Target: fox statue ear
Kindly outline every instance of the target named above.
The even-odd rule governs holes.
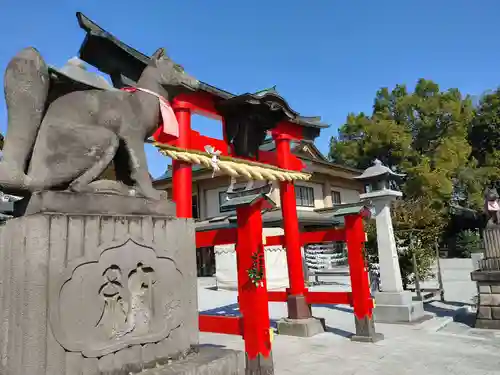
[[[161,58],[166,55],[166,52],[164,48],[160,48],[156,50],[152,56],[152,59],[157,60]]]

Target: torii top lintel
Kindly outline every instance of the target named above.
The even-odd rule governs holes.
[[[199,89],[195,92],[180,91],[175,97],[173,104],[179,106],[185,106],[194,112],[208,117],[223,118],[226,122],[237,113],[241,116],[244,112],[259,116],[259,123],[262,123],[263,131],[271,130],[278,133],[286,134],[298,140],[302,139],[312,141],[320,134],[320,130],[329,126],[322,123],[320,117],[305,117],[293,110],[274,88],[251,94],[235,95],[226,91],[200,81]],[[77,17],[80,27],[87,33],[80,49],[80,58],[84,61],[97,68],[102,72],[110,75],[114,85],[119,88],[132,85],[136,82],[144,69],[150,63],[150,57],[125,44],[78,11]],[[241,118],[236,121],[241,123]]]

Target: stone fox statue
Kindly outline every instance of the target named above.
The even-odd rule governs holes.
[[[7,66],[4,83],[8,117],[8,126],[0,169],[0,186],[4,191],[33,192],[54,189],[68,189],[79,192],[99,190],[99,181],[95,181],[113,160],[118,182],[109,183],[118,189],[127,192],[132,188],[141,195],[153,199],[160,199],[160,192],[154,189],[149,175],[144,148],[144,141],[153,134],[159,123],[160,111],[158,95],[172,101],[174,94],[185,88],[195,91],[199,84],[197,80],[185,73],[183,69],[166,56],[163,49],[157,50],[152,57],[150,65],[146,67],[137,83],[137,88],[144,89],[130,92],[115,89],[103,90],[97,89],[73,90],[53,90],[48,66],[35,48],[26,48],[16,55]]]

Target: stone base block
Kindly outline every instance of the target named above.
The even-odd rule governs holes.
[[[259,354],[256,358],[252,359],[246,358],[246,364],[245,375],[274,375],[274,366],[272,352],[267,358]]]
[[[389,323],[407,323],[416,322],[424,319],[426,315],[424,309],[422,301],[413,301],[411,292],[399,292],[401,293],[377,292],[375,295],[376,304],[374,310],[374,318],[376,322]]]
[[[350,337],[351,341],[358,342],[375,343],[384,339],[384,335],[380,333],[375,333],[375,334],[371,336],[367,336],[359,335],[355,334]]]
[[[483,271],[479,270],[471,273],[472,280],[477,282],[477,286],[479,294],[478,305],[475,328],[492,329],[500,329],[500,271]]]
[[[375,325],[373,319],[367,316],[360,319],[355,316],[355,325],[356,333],[350,337],[351,341],[363,342],[367,342],[374,343],[383,340],[384,338],[383,334],[377,333],[375,329]]]
[[[201,347],[199,352],[191,355],[182,360],[176,361],[166,365],[142,371],[140,375],[241,375],[245,373],[245,355],[243,352],[211,347]]]
[[[500,320],[478,319],[480,318],[477,318],[474,326],[475,328],[484,329],[495,329],[500,330]]]
[[[323,318],[314,318],[302,319],[294,319],[284,318],[277,322],[278,332],[281,335],[285,335],[303,337],[310,337],[325,332],[325,322]]]
[[[169,200],[151,200],[143,198],[103,193],[75,193],[67,191],[46,191],[44,192],[36,193],[15,203],[14,208],[14,216],[26,216],[41,213],[55,213],[111,215],[133,215],[168,216],[175,217],[175,203]]]

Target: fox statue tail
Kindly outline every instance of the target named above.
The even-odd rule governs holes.
[[[4,82],[5,98],[8,116],[8,125],[4,145],[2,161],[0,165],[0,187],[24,190],[27,184],[25,172],[46,108],[50,82],[48,67],[41,55],[35,48],[30,47],[22,50],[12,58],[7,67],[5,73]]]

